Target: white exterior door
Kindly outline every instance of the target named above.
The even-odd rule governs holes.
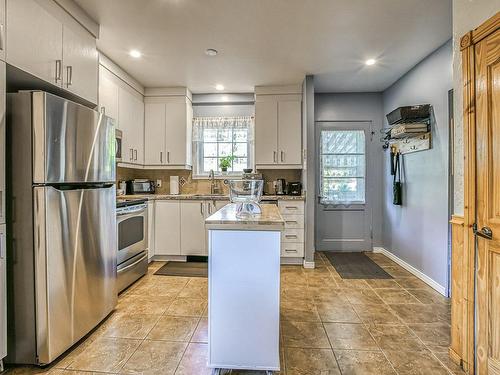
[[[368,187],[372,178],[370,164],[370,158],[367,158],[367,150],[370,150],[371,138],[371,122],[346,123],[342,122],[317,122],[318,167],[317,174],[317,183],[318,189],[316,207],[316,249],[320,251],[368,251],[372,249],[372,205],[370,193]]]
[[[293,165],[302,166],[302,142],[301,138],[302,134],[301,115],[301,102],[296,100],[292,101],[279,101],[278,104],[278,160],[279,164]]]
[[[166,145],[165,147],[166,135],[165,110],[166,107],[164,103],[145,103],[145,165],[162,165],[166,164]]]
[[[181,201],[181,255],[207,255],[205,224],[205,218],[208,213],[206,201]]]
[[[64,66],[63,73],[63,87],[79,96],[93,103],[97,103],[97,98],[98,56],[95,38],[85,30],[74,31],[70,27],[64,26],[63,31],[63,62]],[[78,24],[75,28],[80,26]]]
[[[6,47],[8,63],[57,86],[62,86],[62,73],[63,27],[61,22],[54,17],[36,1],[30,0],[7,0],[7,43]]]
[[[155,234],[155,255],[181,255],[181,250],[180,241],[181,237],[180,216],[180,201],[156,201],[154,226]]]
[[[255,165],[270,165],[278,163],[278,105],[276,100],[268,100],[264,101],[257,101],[255,104]]]

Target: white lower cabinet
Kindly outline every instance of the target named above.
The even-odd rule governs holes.
[[[211,201],[181,201],[181,225],[181,255],[197,255],[202,256],[207,255],[207,248],[205,228],[205,219],[209,213]]]
[[[0,227],[0,366],[2,361],[2,360],[7,354],[7,302],[6,273],[6,225],[2,224]]]
[[[304,201],[279,201],[278,206],[281,214],[285,222],[285,229],[282,233],[281,250],[281,257],[304,257],[304,243],[305,239],[304,232],[305,223],[304,210]]]
[[[148,259],[152,259],[152,258],[155,254],[155,235],[154,237],[155,229],[155,206],[154,201],[148,201]]]
[[[172,201],[168,200],[160,201],[155,201],[155,216],[154,229],[155,245],[154,247],[155,255],[181,255],[181,232],[180,213],[181,203],[178,201]]]

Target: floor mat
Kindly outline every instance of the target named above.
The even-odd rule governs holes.
[[[156,275],[174,276],[193,277],[208,277],[208,262],[168,262],[154,273]]]
[[[364,253],[362,252],[325,252],[323,253],[343,279],[392,279],[393,277],[389,274]]]

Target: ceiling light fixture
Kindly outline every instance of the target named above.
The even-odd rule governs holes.
[[[217,55],[218,53],[217,49],[209,48],[205,50],[205,54],[212,57]]]
[[[131,50],[130,49],[129,55],[134,58],[140,58],[142,55],[143,54],[139,51],[135,49]]]
[[[374,59],[369,59],[365,61],[365,63],[367,66],[371,66],[375,64],[376,62],[376,60]]]
[[[222,91],[224,90],[224,86],[221,84],[217,84],[215,87],[216,90],[218,91]]]

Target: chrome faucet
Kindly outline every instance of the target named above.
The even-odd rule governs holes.
[[[211,169],[209,173],[209,178],[211,183],[210,188],[210,192],[213,196],[213,194],[218,194],[220,193],[220,189],[219,186],[216,185],[215,176],[213,169]]]

